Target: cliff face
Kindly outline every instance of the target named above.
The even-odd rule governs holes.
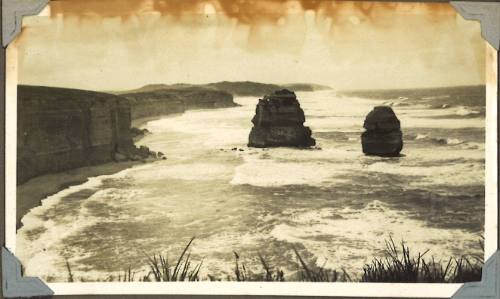
[[[133,143],[131,132],[131,120],[143,117],[157,116],[183,112],[188,109],[231,107],[235,106],[232,95],[226,92],[204,88],[183,88],[126,94],[121,96],[82,90],[20,85],[18,89],[17,183],[21,184],[35,176],[113,161],[142,160],[152,156],[161,158],[162,154],[151,152],[146,147],[136,148]]]
[[[144,93],[127,94],[123,95],[129,100],[131,111],[131,118],[134,119],[164,115],[177,113],[181,113],[185,111],[185,106],[183,101],[179,99],[175,96],[170,94],[165,94],[163,95],[157,92],[148,92]]]
[[[362,133],[361,138],[363,152],[368,155],[389,156],[398,156],[403,147],[402,133],[400,129],[400,122],[391,107],[385,106],[377,106],[367,115],[364,124],[366,131]]]
[[[233,101],[233,96],[226,92],[207,88],[193,87],[168,89],[123,94],[121,95],[129,100],[131,107],[131,111],[132,119],[176,113],[181,113],[186,110],[193,109],[221,108],[238,106]]]
[[[277,91],[270,95],[260,99],[256,109],[256,113],[252,120],[254,125],[250,133],[248,146],[253,147],[273,147],[282,146],[307,147],[315,145],[315,141],[311,136],[311,131],[308,127],[304,127],[305,117],[304,113],[294,93],[286,89]]]
[[[261,96],[265,94],[270,94],[277,90],[282,89],[279,85],[254,82],[249,81],[239,82],[234,82],[222,81],[224,82],[219,82],[207,84],[206,86],[229,92],[229,93],[240,96]]]
[[[233,102],[233,95],[225,91],[218,90],[214,90],[207,88],[188,88],[186,89],[181,89],[176,92],[181,98],[184,101],[186,109],[196,109],[219,108],[234,107],[238,105]]]
[[[121,151],[127,152],[134,147],[130,134],[131,115],[130,106],[127,100],[113,95],[89,91],[33,86],[18,86],[17,181],[20,184],[37,175],[108,162],[114,160],[116,152]]]

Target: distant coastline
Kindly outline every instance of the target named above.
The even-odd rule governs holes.
[[[121,91],[113,91],[108,93],[119,95],[134,93],[149,92],[164,90],[191,90],[195,89],[216,90],[227,92],[235,96],[256,96],[260,97],[272,93],[277,90],[284,89],[289,89],[296,92],[305,91],[315,91],[333,89],[329,86],[309,83],[273,84],[271,84],[248,81],[238,81],[234,82],[226,81],[206,84],[188,84],[184,83],[172,84],[150,84],[136,89]]]

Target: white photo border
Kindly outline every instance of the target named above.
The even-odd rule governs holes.
[[[152,295],[264,295],[287,296],[310,296],[373,297],[388,298],[393,297],[450,298],[463,284],[455,283],[352,283],[261,282],[203,282],[117,282],[95,283],[47,283],[48,287],[53,290],[55,295],[131,295],[135,294]],[[498,51],[486,42],[486,73],[493,72],[494,76],[485,76],[491,79],[486,82],[486,92],[485,191],[485,261],[498,250],[498,104]],[[11,252],[15,254],[16,250],[16,179],[17,109],[17,52],[13,41],[6,49],[5,96],[5,247]],[[49,11],[45,10],[39,16],[48,16]]]

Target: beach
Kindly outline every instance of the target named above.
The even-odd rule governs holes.
[[[88,178],[103,175],[109,175],[139,164],[145,163],[140,161],[122,161],[120,162],[111,162],[103,164],[82,167],[56,173],[47,174],[35,177],[17,187],[16,197],[17,201],[16,210],[16,226],[18,230],[22,226],[21,219],[31,209],[40,205],[42,200],[47,197],[67,188],[71,186],[82,184],[88,180]],[[160,117],[149,117],[145,118],[140,118],[132,120],[132,127],[140,127],[150,121],[158,119]],[[143,136],[135,137],[135,141],[139,141]]]

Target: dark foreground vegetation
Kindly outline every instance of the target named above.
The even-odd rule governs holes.
[[[234,281],[275,281],[279,282],[288,281],[323,282],[388,282],[411,283],[458,283],[481,280],[482,267],[484,263],[482,256],[463,256],[456,258],[451,257],[446,261],[436,261],[433,256],[427,257],[428,250],[422,253],[413,254],[403,240],[398,246],[391,237],[386,243],[386,247],[382,257],[377,257],[363,267],[361,277],[355,278],[350,275],[343,269],[339,271],[318,266],[305,260],[297,249],[293,249],[297,259],[298,271],[285,279],[285,272],[280,268],[271,266],[263,255],[258,255],[262,270],[257,273],[250,271],[241,261],[238,253],[234,252],[235,259],[234,272],[232,276],[228,276],[225,280]],[[144,276],[137,277],[130,267],[125,271],[117,276],[111,276],[103,281],[109,282],[114,281],[122,282],[141,281],[145,282],[152,281],[160,282],[171,281],[178,281],[223,280],[209,275],[205,277],[200,277],[200,271],[204,261],[193,262],[189,249],[195,238],[192,238],[177,259],[169,260],[168,255],[156,254],[148,256],[148,263],[149,273]],[[69,263],[66,263],[69,283],[75,281]],[[479,243],[484,252],[484,243],[482,239]]]

